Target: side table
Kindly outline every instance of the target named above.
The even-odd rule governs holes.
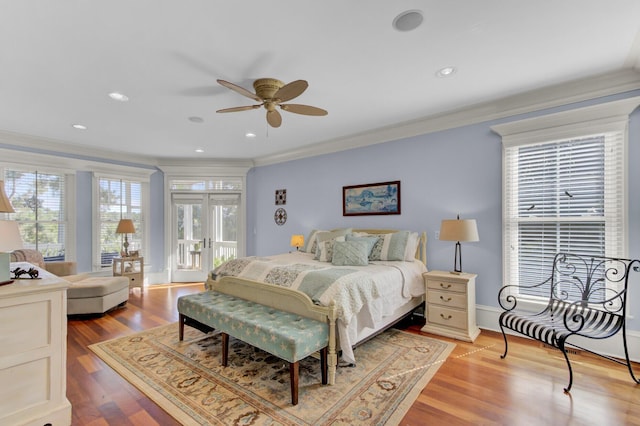
[[[477,275],[468,273],[454,274],[443,271],[431,271],[423,274],[426,292],[426,323],[422,331],[470,342],[474,341],[480,333],[476,320],[475,297],[475,279]]]
[[[144,257],[122,257],[122,258],[113,258],[113,276],[123,276],[129,278],[129,287],[130,289],[138,287],[142,290],[144,286]]]

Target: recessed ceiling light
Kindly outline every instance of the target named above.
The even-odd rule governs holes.
[[[196,151],[195,152],[199,153],[203,153],[204,151],[203,149],[199,148],[194,150]]]
[[[444,67],[437,71],[436,74],[437,77],[448,77],[456,73],[456,68],[451,66],[447,66],[449,67]]]
[[[87,127],[81,124],[72,124],[72,126],[74,129],[81,130],[87,130]]]
[[[411,31],[415,29],[420,26],[423,21],[423,16],[421,11],[415,10],[409,10],[399,14],[399,15],[395,17],[392,23],[393,26],[396,30],[404,32]]]
[[[110,94],[109,92],[109,97],[117,101],[123,102],[127,102],[129,99],[129,97],[121,93],[117,92],[111,92]]]
[[[246,138],[255,138],[256,136],[257,135],[251,132],[247,132],[245,135]]]
[[[205,120],[201,117],[197,116],[190,116],[192,117],[188,117],[188,120],[194,123],[203,123],[204,121]]]

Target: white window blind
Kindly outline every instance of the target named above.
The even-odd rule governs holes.
[[[538,284],[549,278],[554,255],[560,251],[584,255],[623,257],[625,246],[624,234],[625,200],[625,130],[617,130],[560,140],[504,147],[504,227],[505,257],[508,283],[522,286]],[[548,288],[539,288],[534,292],[527,293],[521,290],[522,295],[548,297]]]
[[[123,246],[124,236],[115,232],[120,219],[132,219],[136,232],[128,235],[129,251],[142,249],[144,227],[143,204],[143,184],[139,181],[100,177],[98,181],[99,207],[99,263],[102,268],[111,266],[113,257],[119,257]]]
[[[66,186],[65,173],[43,173],[36,171],[19,170],[7,168],[5,172],[5,189],[15,210],[11,217],[19,223],[20,230],[24,247],[40,251],[46,260],[65,260],[65,246],[67,237]]]

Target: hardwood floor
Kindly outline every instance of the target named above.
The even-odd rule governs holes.
[[[499,358],[504,348],[501,334],[484,330],[473,345],[436,336],[432,337],[455,342],[456,348],[423,391],[402,421],[401,425],[445,424],[450,425],[476,425],[503,424],[508,425],[640,425],[640,385],[634,385],[625,367],[587,354],[573,355],[574,383],[571,395],[564,394],[567,378],[566,364],[560,352],[541,347],[538,343],[516,337],[509,337],[509,355],[504,360]],[[142,294],[139,289],[133,291],[125,308],[113,311],[100,318],[70,319],[68,324],[67,395],[72,405],[72,425],[174,425],[178,423],[94,355],[87,347],[91,344],[171,322],[177,321],[176,301],[179,296],[201,291],[204,287],[200,283],[147,287]],[[420,325],[409,325],[408,331],[420,333]]]

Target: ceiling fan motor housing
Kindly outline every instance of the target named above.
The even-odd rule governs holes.
[[[254,81],[253,86],[257,95],[264,100],[273,99],[278,90],[284,86],[283,82],[279,80],[271,78],[262,78]]]

